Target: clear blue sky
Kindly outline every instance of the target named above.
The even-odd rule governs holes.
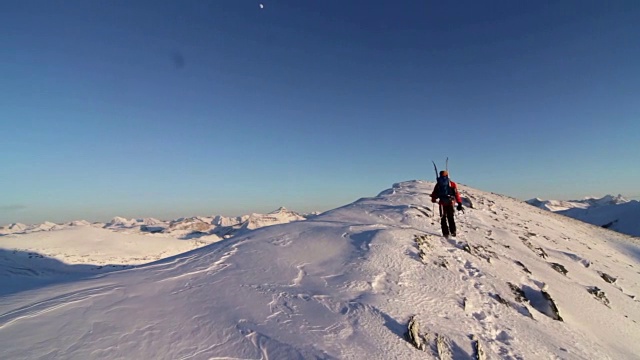
[[[83,1],[11,0],[0,3],[0,223],[80,220],[107,220],[113,216],[174,218],[179,216],[265,212],[282,205],[297,211],[326,210],[384,190],[399,181],[434,178],[431,159],[442,165],[448,155],[453,180],[475,187],[524,199],[535,197],[566,199],[617,193],[637,197],[640,188],[640,1],[416,1],[280,0],[266,1],[234,0],[190,1],[137,0]]]

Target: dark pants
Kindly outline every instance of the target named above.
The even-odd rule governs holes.
[[[456,235],[456,226],[454,216],[454,206],[455,205],[452,203],[440,205],[441,225],[443,236],[449,236],[449,234]],[[446,225],[448,221],[448,226]]]

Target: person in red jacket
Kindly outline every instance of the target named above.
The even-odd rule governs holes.
[[[448,237],[450,234],[455,237],[456,235],[456,226],[454,216],[454,200],[457,204],[457,211],[463,211],[462,201],[455,182],[449,180],[448,171],[442,170],[437,180],[437,183],[431,195],[432,202],[435,203],[439,201],[442,233],[444,237]]]

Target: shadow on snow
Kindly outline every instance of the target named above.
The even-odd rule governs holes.
[[[32,290],[56,284],[72,282],[123,269],[131,268],[134,266],[126,265],[114,265],[66,264],[56,259],[45,256],[36,252],[29,252],[13,250],[0,249],[0,278],[2,282],[0,289],[0,297],[18,293],[24,291]]]

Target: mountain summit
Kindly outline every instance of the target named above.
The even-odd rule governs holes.
[[[3,295],[0,299],[0,346],[3,358],[20,359],[47,358],[83,359],[100,358],[174,359],[245,358],[304,359],[419,359],[427,357],[509,359],[610,359],[633,358],[640,353],[640,309],[636,295],[640,294],[640,246],[633,238],[535,208],[511,198],[460,186],[462,195],[475,205],[458,216],[458,238],[440,237],[438,210],[429,200],[433,182],[411,181],[397,184],[375,196],[317,215],[307,220],[260,228],[198,249],[138,267]],[[2,276],[29,276],[12,273],[8,270]],[[406,335],[411,320],[411,337]]]

